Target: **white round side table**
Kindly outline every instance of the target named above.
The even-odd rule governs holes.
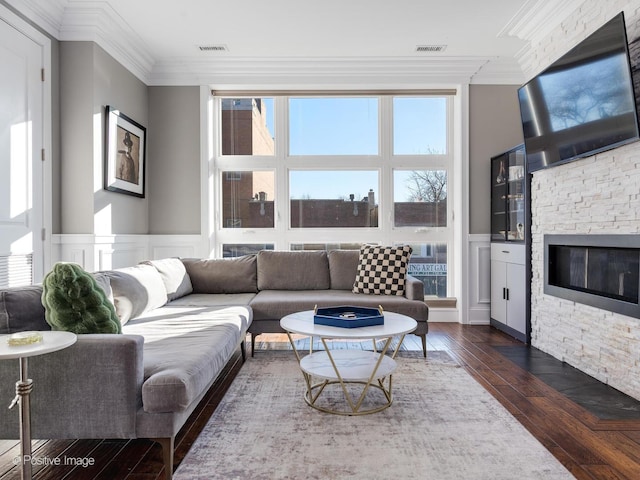
[[[281,319],[280,324],[287,334],[307,385],[307,390],[304,398],[308,405],[323,412],[342,415],[364,415],[379,412],[391,406],[392,402],[392,375],[397,366],[394,359],[406,334],[413,332],[417,326],[417,322],[410,317],[393,312],[384,311],[385,324],[380,325],[351,328],[345,328],[315,324],[313,309],[287,315]],[[326,341],[332,339],[386,339],[382,351],[344,350],[331,350]],[[317,401],[327,385],[340,384],[347,406],[342,410],[320,406]],[[319,337],[325,349],[302,357],[297,350],[291,334],[299,334],[312,337]],[[386,401],[377,406],[365,409],[361,406],[370,388],[378,389],[383,393]],[[346,384],[359,384],[364,386],[357,399],[352,397],[346,388]],[[399,343],[391,356],[386,355],[393,338],[399,338]],[[314,378],[322,379],[319,383],[314,383]]]
[[[31,455],[30,395],[34,382],[28,378],[28,357],[36,356],[61,350],[70,346],[76,342],[77,338],[76,334],[64,331],[41,331],[42,341],[25,345],[9,345],[7,341],[11,335],[0,335],[0,360],[9,359],[19,359],[20,369],[20,378],[16,383],[16,395],[9,408],[13,407],[16,403],[19,405],[20,423],[21,460],[21,476],[23,480],[31,479],[32,474]]]

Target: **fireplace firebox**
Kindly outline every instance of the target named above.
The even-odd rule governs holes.
[[[544,256],[545,266],[544,293],[640,319],[640,235],[544,235]]]

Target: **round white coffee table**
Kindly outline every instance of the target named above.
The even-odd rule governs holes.
[[[384,325],[352,328],[344,328],[314,324],[314,310],[308,310],[287,315],[281,319],[280,324],[287,334],[303,374],[307,387],[304,398],[310,406],[324,412],[345,415],[361,415],[379,412],[389,407],[392,403],[392,375],[398,366],[395,359],[405,335],[415,330],[417,322],[410,317],[392,312],[384,312]],[[380,352],[351,349],[330,350],[326,340],[349,340],[372,340],[385,339],[384,345]],[[348,408],[340,410],[320,405],[317,401],[326,387],[338,383],[342,389]],[[297,334],[320,338],[324,349],[301,357],[291,334]],[[363,403],[369,388],[376,388],[383,392],[386,401],[369,408],[363,408]],[[356,400],[346,387],[350,384],[363,384],[362,392]],[[391,356],[387,355],[392,339],[399,337],[398,345]],[[313,378],[321,380],[314,384]]]
[[[9,359],[19,359],[20,369],[20,379],[16,383],[16,395],[9,408],[13,407],[16,403],[19,405],[20,423],[21,458],[21,476],[23,480],[30,479],[32,474],[31,455],[30,401],[30,394],[33,387],[33,381],[28,378],[28,357],[46,354],[67,348],[76,342],[77,338],[76,334],[64,331],[41,331],[42,340],[37,343],[22,345],[10,345],[6,342],[10,335],[0,335],[0,360]]]

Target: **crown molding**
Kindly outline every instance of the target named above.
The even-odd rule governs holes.
[[[488,84],[520,85],[524,83],[526,79],[521,67],[515,58],[507,57],[495,57],[483,65],[476,73],[471,80],[471,84]]]
[[[45,1],[33,0],[4,0],[8,4],[55,39],[59,39],[59,33],[65,7],[67,0],[49,0]]]
[[[228,85],[263,84],[268,86],[288,84],[320,85],[337,84],[411,85],[465,83],[521,83],[522,74],[516,61],[486,57],[409,56],[405,57],[345,57],[308,59],[296,57],[245,57],[239,58],[219,57],[184,57],[159,60],[154,58],[140,37],[105,0],[5,0],[13,7],[56,39],[63,41],[93,41],[147,85]],[[532,0],[526,4],[535,4],[541,0]]]
[[[148,79],[155,61],[142,40],[125,21],[107,2],[99,1],[70,1],[64,12],[61,26],[59,39],[63,41],[94,41],[142,81],[148,84]]]
[[[560,2],[545,0],[528,0],[498,34],[498,37],[511,36],[519,38],[526,42],[526,46],[519,50],[515,57],[521,64],[526,63],[526,59],[534,46],[539,44],[571,14],[581,7],[586,0],[564,0]]]
[[[58,40],[65,41],[92,41],[96,43],[142,81],[146,84],[155,61],[142,40],[116,11],[106,1],[78,0],[6,0],[10,5],[49,34]]]
[[[359,83],[404,85],[408,84],[461,83],[469,83],[480,74],[481,69],[495,59],[486,57],[329,57],[312,59],[292,57],[288,58],[274,57],[218,58],[214,60],[204,60],[196,57],[168,59],[156,63],[150,76],[150,85],[217,85],[243,85],[248,83],[266,85],[301,84],[312,84],[316,85],[337,84],[345,85]],[[514,75],[520,80],[522,73],[514,60],[512,67],[503,69],[503,79],[498,83],[512,83]],[[497,69],[494,73],[495,81],[500,75]]]

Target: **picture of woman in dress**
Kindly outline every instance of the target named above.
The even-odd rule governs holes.
[[[139,147],[140,139],[135,135],[118,126],[118,145],[124,145],[125,149],[119,149],[116,172],[116,178],[130,183],[139,184]]]

